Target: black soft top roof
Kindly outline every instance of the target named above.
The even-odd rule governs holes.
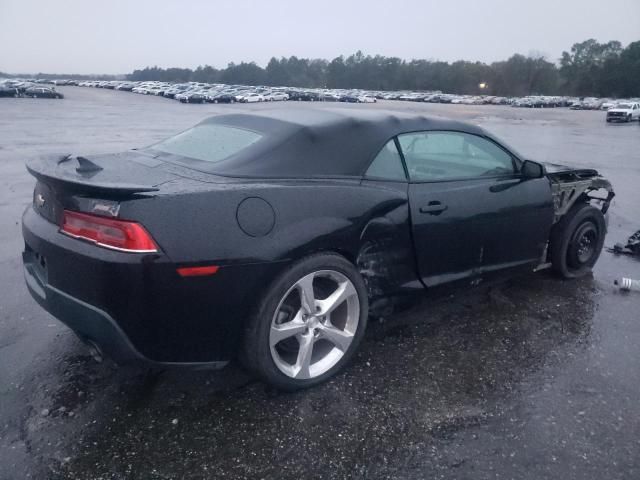
[[[205,119],[202,124],[213,123],[241,128],[261,133],[263,138],[237,153],[221,161],[210,164],[203,162],[202,169],[216,174],[228,176],[262,178],[268,177],[291,178],[362,176],[377,153],[394,136],[408,132],[426,130],[449,130],[481,135],[488,135],[479,127],[455,121],[389,111],[339,108],[293,108],[289,107],[248,113],[222,115]]]

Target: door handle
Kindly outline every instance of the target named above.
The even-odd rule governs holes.
[[[438,215],[449,208],[447,206],[438,201],[432,201],[428,205],[419,208],[420,213],[427,213],[433,215]]]

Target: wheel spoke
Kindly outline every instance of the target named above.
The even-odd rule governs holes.
[[[321,331],[322,333],[322,337],[330,342],[343,352],[346,352],[349,347],[351,343],[353,338],[353,334],[349,332],[344,331],[332,326],[324,326]]]
[[[357,294],[354,286],[348,280],[339,284],[336,290],[324,300],[316,300],[316,303],[320,308],[318,315],[325,315],[329,314],[342,304],[345,300]]]
[[[306,326],[302,319],[302,314],[300,310],[295,318],[288,322],[281,324],[271,325],[270,338],[270,345],[274,346],[283,340],[302,333],[306,330]]]
[[[313,351],[314,339],[313,335],[304,335],[299,337],[300,344],[296,362],[294,366],[295,378],[300,378],[302,379],[311,377],[309,370]]]
[[[301,305],[307,314],[311,314],[315,313],[316,307],[316,303],[314,291],[313,286],[313,282],[315,274],[309,274],[298,281],[298,289],[300,293]]]

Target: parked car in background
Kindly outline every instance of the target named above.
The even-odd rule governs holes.
[[[177,85],[171,85],[173,86],[167,88],[164,93],[163,95],[167,98],[173,98],[178,94],[182,93],[189,90],[190,86],[187,84],[179,84]]]
[[[253,103],[266,101],[263,95],[259,93],[255,92],[251,92],[246,94],[242,96],[240,101],[243,103]]]
[[[600,108],[603,110],[607,110],[616,106],[617,104],[617,102],[613,100],[607,99],[605,99],[601,105]]]
[[[287,93],[278,91],[272,91],[270,92],[266,92],[263,96],[265,101],[285,101],[289,99],[289,95]]]
[[[358,103],[360,102],[359,98],[356,94],[350,93],[346,93],[342,95],[341,95],[339,99],[339,102],[348,103]]]
[[[20,93],[18,89],[13,87],[0,86],[0,97],[15,97],[19,96]]]
[[[320,95],[315,92],[298,90],[288,91],[290,101],[291,100],[302,101],[320,101]]]
[[[620,103],[608,110],[606,114],[606,122],[629,122],[637,120],[640,120],[640,103],[636,102],[631,103]]]
[[[211,103],[236,103],[236,99],[235,95],[225,92],[214,94],[207,97],[207,101]]]
[[[357,97],[359,103],[376,103],[377,101],[376,97],[371,95],[368,95],[364,94],[366,95],[361,95]]]
[[[205,103],[207,100],[207,95],[205,92],[197,91],[189,91],[184,93],[176,95],[175,98],[179,100],[182,103]]]
[[[115,90],[128,91],[132,91],[135,86],[135,84],[131,83],[119,83],[115,88]]]
[[[320,100],[322,101],[333,102],[337,102],[340,100],[340,96],[341,95],[336,92],[327,91],[320,93]]]
[[[51,88],[38,86],[36,87],[30,87],[25,90],[23,94],[24,96],[34,98],[43,98],[60,99],[65,98],[63,94],[58,92]]]

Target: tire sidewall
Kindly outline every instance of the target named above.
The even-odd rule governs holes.
[[[606,223],[602,212],[597,208],[589,204],[583,204],[575,205],[554,228],[552,233],[550,246],[551,250],[552,264],[555,271],[565,278],[576,278],[581,277],[589,273],[597,261],[604,245],[604,241],[606,233]],[[597,242],[591,259],[579,268],[571,268],[567,263],[567,256],[569,247],[575,233],[584,223],[590,221],[596,226],[598,233]]]
[[[347,364],[357,350],[365,332],[368,316],[368,303],[366,287],[362,278],[359,273],[351,263],[342,256],[335,254],[317,254],[305,258],[297,262],[280,275],[270,286],[264,295],[245,333],[244,350],[242,357],[244,364],[268,383],[280,389],[290,391],[306,388],[323,382],[335,374]],[[355,287],[359,297],[360,315],[357,329],[349,349],[333,367],[323,374],[315,378],[303,380],[294,380],[279,370],[273,360],[269,343],[270,328],[275,311],[286,292],[300,279],[306,275],[319,270],[334,270],[346,276]]]

